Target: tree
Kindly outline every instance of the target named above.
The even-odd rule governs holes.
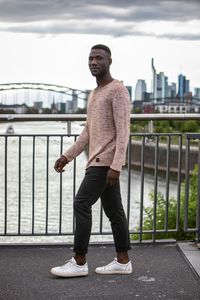
[[[27,114],[38,114],[38,110],[36,108],[32,107],[27,107],[26,115]]]
[[[11,109],[0,109],[0,114],[15,114],[15,111]]]
[[[76,112],[76,114],[86,114],[86,108],[78,108]]]
[[[44,108],[42,112],[44,114],[51,114],[51,109],[49,108]]]

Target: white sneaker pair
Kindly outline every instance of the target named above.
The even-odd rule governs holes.
[[[72,277],[87,276],[88,274],[88,264],[86,263],[83,265],[78,265],[73,257],[72,259],[68,261],[62,266],[55,267],[51,269],[51,273],[57,276],[64,277]],[[118,262],[116,258],[114,258],[114,260],[110,263],[106,265],[101,267],[97,267],[95,270],[96,273],[101,274],[131,274],[132,272],[132,264],[130,260],[127,264],[122,264]]]

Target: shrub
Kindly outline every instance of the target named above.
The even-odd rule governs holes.
[[[198,181],[197,179],[198,175],[198,168],[196,165],[190,178],[189,198],[188,209],[188,228],[196,228],[196,211],[197,203]],[[179,230],[176,232],[160,233],[156,233],[156,239],[172,238],[178,240],[195,239],[195,232],[189,233],[184,232],[183,228],[184,224],[184,214],[185,192],[185,183],[183,183],[181,187],[180,207],[180,211]],[[157,196],[156,219],[156,230],[160,230],[164,229],[165,225],[166,207],[166,200],[162,194],[158,192]],[[154,190],[149,193],[151,204],[149,207],[144,208],[143,230],[152,230],[154,222]],[[167,229],[176,229],[177,202],[176,198],[170,198],[168,205],[168,223]],[[142,233],[142,240],[151,239],[151,234],[147,233]],[[134,235],[131,237],[135,240],[138,239],[138,235]]]

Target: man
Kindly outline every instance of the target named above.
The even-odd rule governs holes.
[[[76,225],[74,241],[74,248],[75,256],[65,264],[51,269],[51,273],[58,276],[67,277],[71,277],[84,276],[88,275],[88,266],[86,261],[86,257],[91,231],[92,222],[91,209],[92,205],[100,198],[101,198],[103,208],[111,223],[114,240],[117,256],[112,262],[105,266],[96,268],[95,272],[102,274],[128,274],[132,273],[132,265],[128,256],[128,252],[130,245],[128,226],[121,199],[119,180],[120,172],[122,167],[125,163],[126,150],[129,136],[130,112],[130,98],[127,90],[121,82],[112,78],[110,71],[110,66],[112,62],[110,49],[107,46],[99,44],[92,47],[89,56],[89,68],[92,75],[96,77],[97,87],[91,92],[88,100],[86,125],[76,142],[57,160],[54,167],[57,172],[62,172],[65,165],[71,161],[83,151],[87,144],[89,147],[89,156],[86,168],[85,176],[75,198],[74,205],[74,211],[76,219]]]

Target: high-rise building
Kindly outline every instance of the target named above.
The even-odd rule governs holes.
[[[168,79],[164,74],[165,73],[161,72],[157,74],[156,71],[154,64],[154,60],[152,57],[152,64],[151,62],[152,72],[152,99],[154,103],[157,103],[157,101],[163,100],[167,97]]]
[[[34,101],[33,105],[35,109],[39,110],[38,111],[42,109],[43,105],[43,102],[41,101]]]
[[[190,81],[185,78],[187,77],[181,74],[179,74],[178,77],[178,95],[181,99],[185,96],[184,95],[189,93],[190,91],[189,82]]]
[[[156,100],[163,100],[165,99],[167,95],[168,79],[164,74],[165,73],[161,72],[155,76],[157,76],[156,95],[157,94]]]
[[[175,99],[176,95],[176,83],[170,83],[172,84],[168,84],[167,89],[167,98],[170,99],[168,98]]]
[[[72,113],[76,112],[78,107],[78,96],[74,90],[73,89],[72,100]]]
[[[67,100],[66,103],[65,109],[65,113],[73,113],[73,104],[72,106],[73,102],[69,100]]]
[[[146,100],[145,99],[146,85],[146,84],[145,80],[139,79],[136,84],[135,93],[135,100],[142,101]]]
[[[64,102],[57,102],[59,103],[55,103],[55,106],[59,113],[60,113],[64,114],[66,111],[66,103]]]
[[[152,95],[153,100],[157,98],[157,88],[156,90],[157,84],[157,79],[156,70],[154,64],[154,60],[153,57],[151,62],[152,72],[152,85],[151,89]]]
[[[194,91],[194,98],[195,98],[199,100],[200,100],[200,88],[195,88]]]
[[[126,86],[127,89],[129,93],[131,101],[132,99],[132,86]]]
[[[185,89],[185,76],[184,76],[181,74],[179,74],[178,77],[178,96],[181,98],[183,98],[183,96]]]

